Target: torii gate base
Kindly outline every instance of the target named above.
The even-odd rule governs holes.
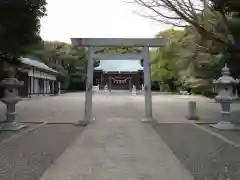
[[[88,56],[87,79],[86,86],[85,103],[84,120],[81,120],[77,123],[80,125],[86,125],[93,120],[92,117],[92,95],[93,75],[94,71],[93,62],[94,60],[109,59],[133,59],[137,60],[144,59],[144,74],[145,96],[145,118],[141,121],[148,122],[152,120],[152,106],[151,83],[150,75],[149,58],[149,47],[158,47],[162,46],[163,40],[162,38],[143,38],[139,39],[133,38],[135,39],[109,38],[71,38],[73,45],[82,46],[88,47]],[[127,53],[118,55],[114,54],[100,53],[98,55],[97,50],[105,47],[141,47],[143,52],[137,53]]]

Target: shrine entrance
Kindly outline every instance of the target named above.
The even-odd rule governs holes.
[[[91,121],[92,117],[92,93],[94,66],[94,60],[121,60],[125,59],[134,60],[143,60],[144,85],[145,95],[145,117],[143,121],[152,121],[152,106],[151,83],[149,62],[149,47],[161,47],[164,43],[162,38],[127,38],[129,39],[121,38],[71,38],[72,44],[76,46],[88,47],[88,56],[87,79],[86,84],[85,103],[84,120],[80,120],[78,124],[87,125]],[[102,50],[107,47],[114,47],[119,48],[121,47],[130,48],[134,47],[139,49],[139,51],[131,53],[125,52],[118,54],[106,52]],[[131,79],[119,79],[110,77],[109,81],[112,85],[115,81],[117,87],[117,82],[125,82],[122,84],[128,84],[129,88],[131,84]],[[121,85],[122,89],[125,86]]]
[[[132,85],[132,77],[125,76],[121,75],[117,75],[109,77],[111,80],[111,89],[114,90],[129,90],[130,92]]]

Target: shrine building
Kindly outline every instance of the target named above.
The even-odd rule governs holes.
[[[100,60],[99,66],[94,68],[94,85],[99,85],[99,89],[104,89],[104,86],[107,85],[109,90],[131,90],[134,84],[138,90],[139,89],[143,83],[143,67],[141,63],[141,60]]]
[[[60,73],[53,69],[49,67],[45,64],[39,61],[25,57],[21,57],[20,60],[21,65],[17,66],[16,65],[17,70],[16,73],[18,80],[24,82],[24,85],[19,88],[19,93],[18,95],[22,97],[30,97],[36,95],[41,95],[45,96],[46,95],[59,94],[60,92],[61,84],[57,78],[60,74]],[[4,63],[0,61],[0,81],[4,79],[6,70],[4,68]],[[4,87],[0,87],[0,97],[1,99],[4,95]]]

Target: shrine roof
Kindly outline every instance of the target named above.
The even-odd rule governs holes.
[[[100,62],[99,66],[94,69],[96,70],[100,70],[106,72],[136,72],[142,70],[143,70],[143,68],[140,60],[100,60]]]
[[[25,64],[26,65],[34,67],[40,69],[45,70],[49,72],[55,73],[59,73],[57,71],[51,68],[45,64],[39,61],[25,57],[21,57],[20,59],[21,63]]]

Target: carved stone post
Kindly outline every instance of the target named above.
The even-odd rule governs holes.
[[[190,120],[199,120],[199,116],[197,114],[197,108],[196,101],[189,101],[188,104],[188,114],[187,118]]]

